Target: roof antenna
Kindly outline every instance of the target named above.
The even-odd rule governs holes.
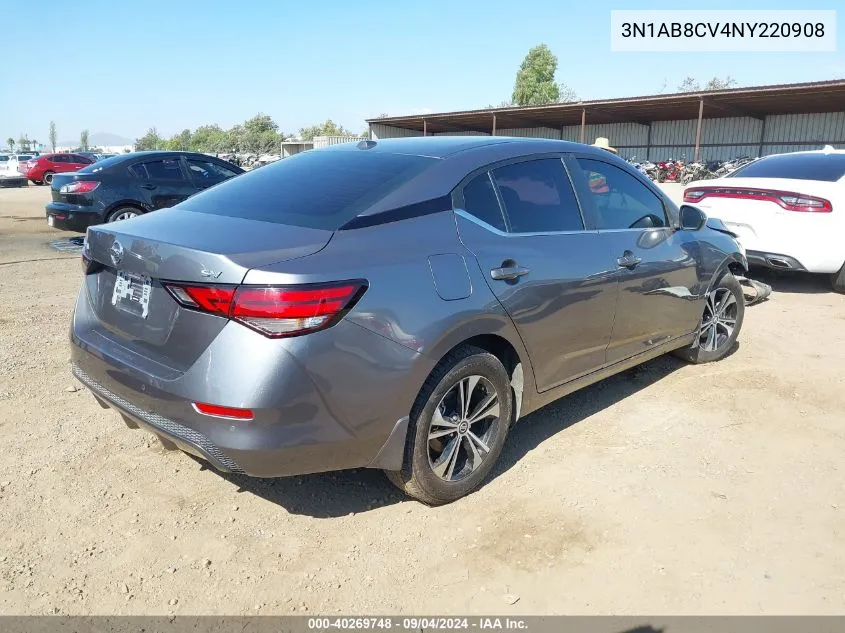
[[[362,140],[357,144],[357,148],[363,150],[375,148],[377,144],[375,140]]]

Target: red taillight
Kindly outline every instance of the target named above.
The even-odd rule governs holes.
[[[254,417],[252,410],[248,409],[236,408],[197,402],[193,404],[194,409],[198,412],[205,415],[217,417],[241,420],[252,420]]]
[[[231,306],[235,291],[235,287],[217,286],[184,286],[168,285],[167,288],[178,302],[185,306],[224,316],[229,316]]]
[[[753,188],[737,187],[696,187],[688,189],[684,192],[684,201],[693,203],[698,202],[706,198],[725,198],[764,201],[774,202],[783,208],[790,211],[828,213],[832,211],[832,206],[830,200],[793,192]]]
[[[275,338],[295,336],[327,328],[336,323],[358,300],[367,287],[362,281],[289,287],[219,286],[194,286],[178,284],[166,284],[167,289],[180,304],[186,307],[230,318],[256,330],[268,337]]]
[[[100,183],[96,181],[75,181],[64,185],[60,189],[60,193],[65,194],[82,194],[92,192],[98,187]]]

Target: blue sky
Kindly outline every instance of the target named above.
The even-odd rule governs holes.
[[[703,79],[731,74],[742,86],[845,78],[845,47],[840,10],[836,53],[763,54],[759,53],[611,53],[608,33],[611,8],[663,9],[664,2],[565,2],[561,0],[484,1],[321,0],[228,0],[134,1],[90,0],[67,3],[49,2],[13,1],[3,3],[5,51],[17,51],[0,62],[0,144],[23,133],[46,142],[49,120],[56,120],[59,141],[77,139],[82,128],[135,138],[154,125],[163,136],[215,122],[226,128],[261,111],[272,116],[286,133],[330,118],[355,131],[363,130],[365,118],[383,113],[407,114],[483,107],[509,99],[518,67],[530,46],[545,42],[559,57],[557,80],[571,85],[583,99],[659,93],[665,80],[671,93],[687,74]],[[707,9],[842,9],[841,0],[815,2],[811,7],[775,0],[737,2],[709,1]]]

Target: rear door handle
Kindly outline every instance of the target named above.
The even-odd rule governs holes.
[[[492,279],[497,280],[514,280],[522,276],[527,275],[530,271],[529,269],[518,265],[496,268],[495,268],[490,271]]]
[[[623,254],[623,256],[617,259],[617,263],[620,268],[627,268],[632,269],[642,262],[642,259],[636,256],[630,251],[626,250]]]
[[[157,188],[157,185],[150,183],[146,183],[139,185],[143,188],[149,190],[153,190]]]

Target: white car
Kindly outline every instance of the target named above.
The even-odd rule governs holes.
[[[18,173],[17,166],[17,162],[12,154],[4,153],[0,153],[0,187],[16,187],[27,186],[27,178]]]
[[[722,220],[739,238],[746,250],[749,263],[774,269],[803,271],[829,274],[835,291],[845,293],[845,151],[827,147],[823,150],[773,155],[752,162],[722,178],[691,182],[684,189],[684,202],[699,207],[709,216]]]

